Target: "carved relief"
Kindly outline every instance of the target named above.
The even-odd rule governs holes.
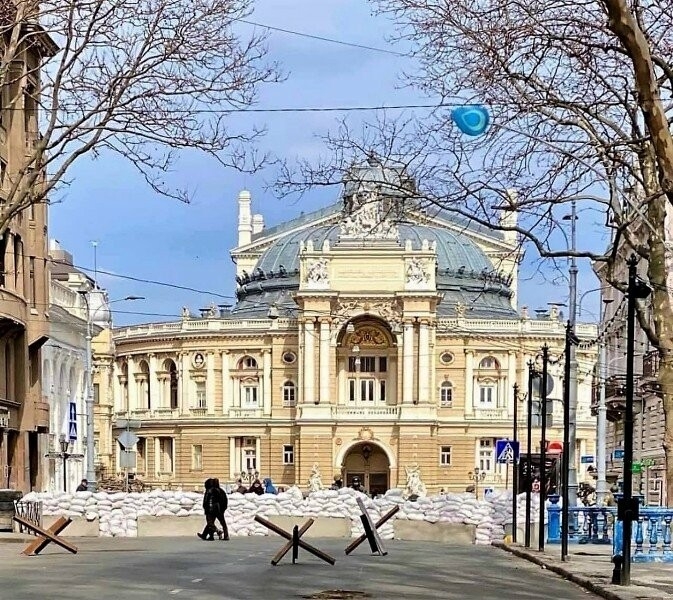
[[[357,329],[354,333],[350,334],[348,342],[350,346],[357,345],[362,348],[373,347],[382,347],[388,346],[386,336],[381,331],[373,327],[368,327],[364,326]]]
[[[355,301],[339,302],[334,313],[334,318],[335,330],[338,331],[343,322],[355,316],[366,313],[381,317],[392,326],[398,325],[401,321],[401,312],[397,303],[386,300],[379,300],[362,302],[353,300]]]
[[[398,240],[399,234],[397,225],[388,219],[388,215],[383,209],[376,192],[370,192],[355,194],[345,205],[345,215],[340,224],[340,236],[344,238],[356,239],[385,240]]]
[[[310,287],[325,287],[329,285],[329,277],[327,265],[328,261],[324,258],[314,260],[307,262],[306,277],[306,282],[312,286]]]
[[[406,282],[410,284],[427,284],[430,279],[430,275],[426,265],[426,261],[418,258],[413,258],[407,263],[406,276]]]

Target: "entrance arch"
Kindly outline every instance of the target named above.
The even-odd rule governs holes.
[[[350,487],[355,477],[359,478],[364,489],[372,496],[384,494],[390,487],[391,462],[387,450],[374,442],[362,441],[353,444],[345,451],[341,464],[343,480],[344,485]]]

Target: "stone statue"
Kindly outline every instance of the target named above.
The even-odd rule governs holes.
[[[466,310],[467,308],[465,304],[461,302],[458,302],[455,307],[455,311],[458,318],[464,318],[466,314]]]
[[[366,239],[373,240],[378,239],[393,240],[397,240],[399,236],[398,228],[396,224],[386,218],[388,216],[383,213],[380,202],[375,195],[364,199],[360,200],[356,209],[345,216],[340,225],[340,236],[347,238]]]
[[[308,482],[309,492],[315,492],[320,491],[324,489],[318,464],[316,462],[312,468],[310,476]]]
[[[189,308],[187,306],[183,306],[182,309],[182,318],[184,319],[188,319],[192,316],[191,315]]]
[[[218,316],[218,309],[217,305],[213,302],[212,301],[209,307],[208,314],[209,318],[214,318]]]
[[[408,265],[406,272],[406,277],[407,283],[418,284],[424,284],[429,282],[430,275],[429,274],[425,267],[424,262],[417,258],[412,258]]]
[[[309,263],[307,270],[307,282],[312,283],[316,283],[325,285],[329,283],[329,276],[327,266],[327,259],[318,259]]]
[[[409,468],[405,467],[407,478],[406,486],[403,492],[403,498],[406,500],[410,500],[414,501],[418,498],[427,496],[427,490],[425,485],[422,481],[420,475],[420,468],[418,465],[414,465]]]

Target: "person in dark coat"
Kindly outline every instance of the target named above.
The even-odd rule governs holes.
[[[215,521],[220,511],[218,500],[218,496],[213,486],[213,479],[207,479],[204,484],[205,491],[204,493],[203,506],[206,519],[206,525],[203,532],[196,533],[200,539],[210,541],[214,540],[214,534],[219,532],[215,525]]]
[[[88,487],[88,480],[83,478],[81,482],[76,489],[76,492],[85,491],[87,491]]]
[[[213,488],[218,499],[218,505],[219,511],[217,515],[217,519],[222,527],[222,531],[218,531],[218,535],[220,539],[229,540],[228,527],[225,520],[224,514],[228,506],[228,498],[225,490],[221,488],[218,477],[213,480]]]
[[[264,488],[260,480],[259,479],[255,479],[252,484],[250,488],[248,489],[248,493],[254,493],[258,495],[262,495],[264,492]]]

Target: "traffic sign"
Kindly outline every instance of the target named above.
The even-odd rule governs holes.
[[[136,468],[136,451],[125,451],[120,452],[120,468]]]
[[[520,446],[518,441],[506,439],[496,440],[496,461],[501,464],[509,464],[518,462]]]
[[[130,448],[134,446],[137,442],[139,438],[132,432],[128,430],[124,430],[118,437],[119,442],[121,443],[124,448]]]
[[[582,455],[581,458],[581,464],[593,464],[595,459],[593,455]]]
[[[624,456],[624,450],[622,449],[615,449],[613,452],[613,459],[616,460],[623,460]]]
[[[69,440],[72,442],[77,440],[77,423],[75,422],[70,422],[69,425]]]

